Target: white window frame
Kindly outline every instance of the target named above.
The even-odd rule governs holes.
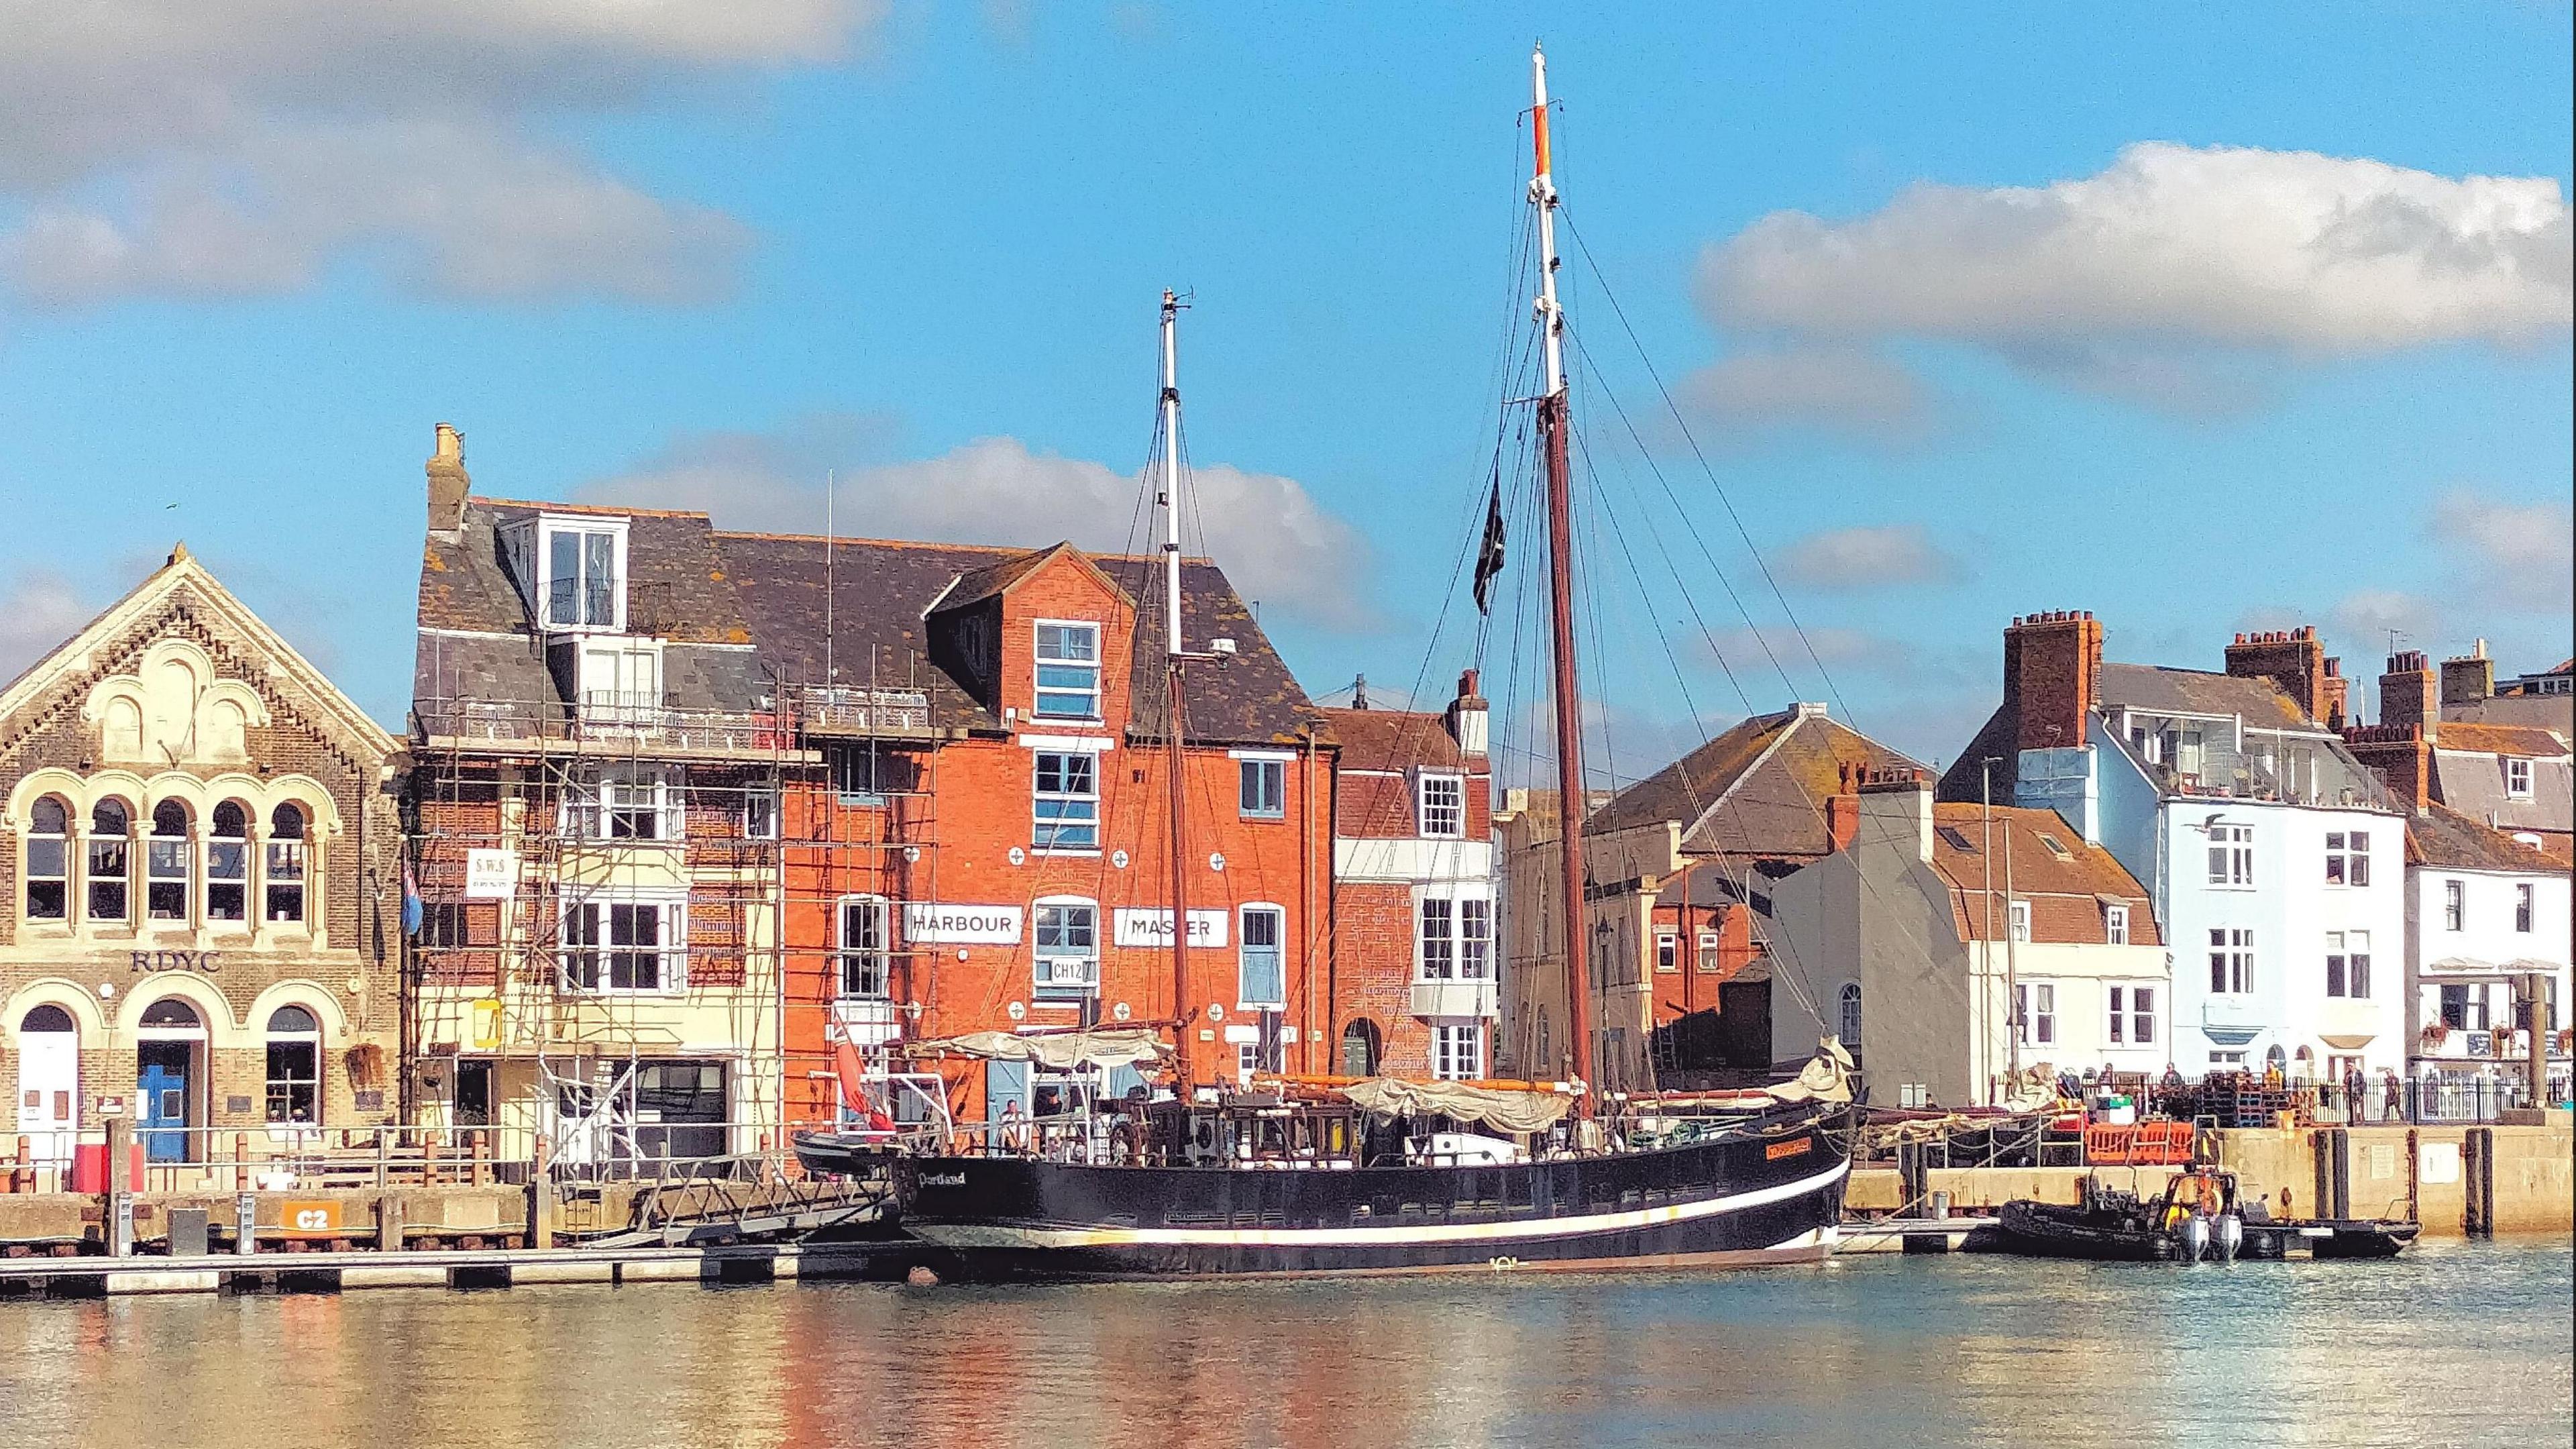
[[[1031,752],[1032,848],[1038,854],[1097,855],[1100,848],[1100,769],[1098,753],[1051,749]],[[1063,762],[1058,768],[1059,783],[1068,787],[1078,774],[1087,773],[1090,787],[1087,791],[1068,788],[1044,789],[1047,760]],[[1045,810],[1051,803],[1062,812],[1050,818]],[[1088,836],[1067,841],[1067,834]]]
[[[2508,799],[2527,800],[2533,798],[2533,776],[2532,761],[2526,758],[2504,757],[2505,792]]]
[[[2032,941],[2031,904],[2028,900],[2016,899],[2008,902],[2007,922],[2010,939],[2017,943],[2028,944]]]
[[[2516,933],[2529,933],[2534,930],[2536,914],[2536,889],[2534,883],[2520,881],[2516,884],[2515,927]]]
[[[1103,644],[1105,631],[1097,621],[1038,619],[1032,625],[1032,679],[1031,716],[1037,720],[1097,721],[1103,718]],[[1048,653],[1043,642],[1049,630],[1069,630],[1087,633],[1090,643],[1089,658]],[[1048,669],[1087,669],[1091,680],[1087,688],[1042,682]],[[1088,712],[1074,713],[1046,708],[1046,700],[1049,695],[1063,696],[1080,695],[1089,698]]]
[[[2130,909],[2127,905],[2105,904],[2104,909],[2104,920],[2106,943],[2113,945],[2130,945]]]
[[[1433,887],[1418,891],[1413,908],[1414,978],[1415,982],[1488,981],[1493,979],[1493,903],[1489,889],[1474,887]]]
[[[311,932],[319,881],[319,815],[301,801],[285,801],[270,807],[262,836],[261,867],[258,894],[261,926]],[[303,818],[301,837],[280,836],[275,822],[278,810],[291,804]],[[281,903],[292,900],[292,910],[281,909]]]
[[[160,833],[161,808],[175,802],[165,797],[147,818],[142,839],[145,874],[143,917],[148,926],[156,922],[173,928],[190,926],[196,903],[196,840],[199,824],[184,802],[176,802],[180,829],[174,836]],[[168,893],[175,896],[176,912],[165,911],[156,898]]]
[[[2047,1046],[2057,1044],[2057,983],[2045,981],[2017,982],[2019,1017],[2017,1029],[2022,1046]]]
[[[1068,895],[1042,896],[1032,902],[1031,925],[1033,991],[1040,996],[1061,1000],[1076,999],[1097,993],[1100,976],[1101,928],[1099,903],[1093,898]],[[1045,940],[1048,911],[1077,909],[1089,912],[1089,951],[1066,945],[1049,946]],[[1075,923],[1069,919],[1060,928],[1071,929]]]
[[[255,817],[250,803],[227,797],[207,811],[202,911],[205,924],[217,930],[249,930],[253,919],[252,878],[255,849],[252,838]],[[226,806],[238,812],[241,818],[239,835],[218,835],[217,819]],[[219,913],[215,895],[219,887],[236,892],[230,913]]]
[[[2159,1043],[2161,1032],[2158,1016],[2158,982],[2116,982],[2107,984],[2106,1041],[2110,1046],[2151,1047]]]
[[[1722,942],[1720,933],[1715,930],[1702,930],[1697,933],[1694,966],[1699,972],[1714,974],[1722,968]]]
[[[1467,804],[1466,778],[1461,772],[1423,771],[1418,774],[1415,783],[1416,824],[1419,837],[1434,839],[1464,839],[1466,834]],[[1435,785],[1442,787],[1444,793],[1454,791],[1454,802],[1445,802],[1435,805],[1432,796]]]
[[[2339,887],[2366,887],[2370,884],[2371,860],[2368,830],[2328,831],[2325,837],[2325,880],[2328,885]]]
[[[2444,929],[2449,932],[2459,932],[2465,929],[2466,904],[2465,899],[2465,880],[2458,878],[2446,878],[2443,883],[2444,889]]]
[[[1847,981],[1839,989],[1837,996],[1837,1030],[1848,1034],[1842,1045],[1858,1051],[1860,1031],[1864,1023],[1862,989],[1858,981]]]
[[[545,631],[553,633],[625,633],[627,616],[628,522],[622,518],[599,518],[541,514],[536,521],[532,570],[534,574],[533,609]],[[607,621],[557,621],[554,616],[554,539],[565,534],[610,536],[612,577],[608,593]],[[586,559],[588,552],[586,545],[581,550]]]
[[[25,910],[21,920],[40,921],[67,928],[79,917],[80,900],[76,896],[73,865],[80,849],[74,804],[59,795],[40,796],[37,804],[48,798],[63,813],[62,831],[37,834],[32,829],[22,840],[22,857],[26,862],[21,902]],[[61,892],[60,909],[51,915],[38,915],[33,908],[33,889],[38,883],[59,884]],[[59,853],[56,868],[39,874],[34,868],[34,847],[41,842]]]
[[[1484,1077],[1485,1029],[1482,1022],[1435,1022],[1431,1029],[1431,1075],[1438,1080],[1478,1080]]]
[[[860,893],[840,896],[835,906],[835,999],[848,1000],[891,1001],[892,905],[884,895]],[[869,935],[867,924],[872,921],[874,941],[852,941],[854,920],[860,923],[859,936]],[[876,984],[874,990],[866,989],[865,978],[872,975]],[[853,989],[854,974],[862,979],[861,987]]]
[[[1675,929],[1658,929],[1655,934],[1656,961],[1654,970],[1659,974],[1677,974],[1681,969],[1679,932]]]
[[[2213,974],[2212,995],[2249,996],[2254,990],[2255,956],[2254,931],[2250,928],[2210,928],[2209,958]]]
[[[2248,1054],[2242,1048],[2232,1050],[2213,1050],[2208,1053],[2209,1065],[2214,1068],[2225,1067],[2244,1068]]]
[[[687,893],[602,890],[566,897],[561,907],[557,981],[561,991],[584,995],[670,996],[687,990]],[[634,943],[617,943],[615,913],[619,908],[655,911],[657,939],[648,952]],[[640,957],[648,954],[655,957],[655,983],[649,986],[615,985],[620,957]],[[593,923],[594,939],[576,943],[575,918],[584,910],[597,910]]]
[[[626,637],[593,630],[594,636],[578,645],[575,663],[577,698],[585,725],[640,728],[658,726],[662,721],[665,695],[662,640]]]
[[[1237,988],[1238,1009],[1284,1010],[1287,1003],[1288,960],[1286,923],[1287,913],[1284,906],[1274,902],[1256,901],[1242,904],[1238,909],[1237,936],[1238,967]],[[1250,922],[1254,914],[1267,914],[1276,923],[1276,940],[1272,948],[1277,953],[1279,990],[1274,997],[1258,997],[1246,992],[1249,953],[1252,949]]]
[[[2221,820],[2209,826],[2207,885],[2217,889],[2254,890],[2254,828],[2250,823]]]
[[[2324,971],[2325,993],[2329,998],[2367,1000],[2372,995],[2370,978],[2372,959],[2369,931],[2325,932],[2325,956]]]
[[[780,839],[780,818],[781,794],[775,787],[764,785],[746,787],[741,806],[741,826],[746,840],[773,841]]]

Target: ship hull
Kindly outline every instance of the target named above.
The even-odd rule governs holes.
[[[1001,1157],[908,1158],[898,1168],[905,1230],[949,1256],[951,1272],[976,1280],[1148,1278],[1729,1267],[1816,1260],[1832,1252],[1849,1163],[1830,1123],[1813,1118],[1795,1129],[1655,1150],[1497,1166],[1372,1168],[1348,1170],[1121,1167]]]

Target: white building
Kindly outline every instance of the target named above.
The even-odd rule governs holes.
[[[2543,1017],[2556,1070],[2563,1071],[2568,1052],[2554,1038],[2567,1022],[2571,938],[2569,853],[2563,843],[2546,843],[2534,832],[2517,839],[2436,804],[2415,818],[2410,829],[2407,905],[2407,956],[2416,1070],[2465,1077],[2502,1060],[2519,1071],[2528,1050],[2515,1007],[2532,973],[2545,977]]]
[[[2101,662],[2102,626],[2089,615],[2062,613],[2017,620],[2006,635],[2005,702],[1941,785],[1944,799],[1976,799],[1984,766],[1998,798],[2056,810],[2085,842],[2105,845],[2148,889],[2172,952],[2171,1060],[2185,1073],[2276,1064],[2291,1074],[2336,1079],[2355,1066],[2371,1076],[2406,1065],[2409,1013],[2404,986],[2404,817],[2381,781],[2321,722],[2339,679],[2311,629],[2238,638],[2224,674]]]

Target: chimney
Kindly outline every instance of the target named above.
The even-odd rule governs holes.
[[[2421,815],[2430,807],[2431,747],[2421,723],[2410,723],[2401,725],[2353,726],[2343,732],[2347,747],[2357,760],[2380,773],[2401,806]]]
[[[2349,682],[2341,673],[2340,657],[2328,657],[2323,660],[2324,676],[2320,693],[2325,712],[2323,719],[2329,729],[2340,731],[2349,723]]]
[[[2061,610],[2015,618],[2004,636],[2004,696],[2006,704],[2016,706],[2019,725],[2016,749],[2079,748],[2087,743],[2087,721],[2099,697],[2103,630],[2090,611]]]
[[[2440,703],[2443,708],[2481,703],[2494,694],[2494,670],[2485,639],[2476,639],[2471,655],[2445,660],[2440,669]]]
[[[2437,725],[2439,692],[2438,679],[2422,651],[2408,650],[2389,655],[2386,672],[2380,677],[2379,724],[2385,727]]]
[[[1856,805],[1869,842],[1902,848],[1910,846],[1917,860],[1927,862],[1933,858],[1934,835],[1931,780],[1921,770],[1866,771],[1858,780]]]
[[[426,464],[429,532],[453,535],[463,528],[466,499],[470,491],[470,480],[463,462],[461,433],[451,424],[442,422],[436,425],[436,449]]]
[[[2267,678],[2312,720],[2326,720],[2326,672],[2321,640],[2313,626],[2301,626],[2292,630],[2239,633],[2225,651],[2226,673],[2236,678]]]
[[[1469,669],[1461,673],[1457,694],[1447,710],[1447,727],[1463,756],[1481,759],[1488,751],[1489,703],[1479,692],[1479,676],[1477,670]]]
[[[1825,801],[1825,820],[1832,852],[1839,852],[1849,849],[1857,836],[1859,821],[1859,804],[1856,767],[1848,761],[1840,764],[1837,791]]]

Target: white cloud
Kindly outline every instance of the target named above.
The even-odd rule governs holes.
[[[1911,441],[1926,432],[1930,412],[1926,384],[1901,366],[1864,348],[1802,345],[1735,352],[1694,372],[1683,381],[1679,394],[1683,407],[1733,433],[1814,426],[1842,429],[1891,442]]]
[[[96,611],[81,600],[68,578],[49,570],[33,569],[22,572],[0,596],[0,684],[5,684],[85,625]]]
[[[2035,188],[1910,187],[1877,213],[1838,225],[1802,212],[1772,213],[1702,257],[1702,301],[1720,323],[1844,338],[1907,334],[2007,345],[2128,337],[2356,353],[2455,340],[2523,345],[2566,331],[2571,319],[2571,215],[2554,177],[2445,177],[2371,160],[2246,148],[2132,144],[2103,173]]]
[[[832,501],[835,531],[848,535],[1043,546],[1063,539],[1102,552],[1148,551],[1160,533],[1151,508],[1140,506],[1140,479],[1097,462],[1038,453],[1013,437],[976,439],[935,458],[840,468]],[[1359,630],[1377,622],[1367,596],[1368,544],[1356,528],[1322,508],[1295,479],[1220,465],[1202,465],[1188,473],[1184,543],[1216,559],[1247,600],[1286,609],[1326,627]],[[707,509],[722,527],[820,533],[824,524],[826,467],[867,446],[882,422],[828,414],[803,420],[776,434],[728,433],[685,439],[633,471],[588,486],[585,497],[634,505]]]
[[[2430,526],[2431,535],[2451,554],[2461,574],[2458,587],[2464,597],[2518,611],[2565,614],[2571,608],[2571,588],[2576,588],[2576,513],[2566,501],[2517,505],[2463,489],[2449,493],[2435,507]]]
[[[701,209],[654,198],[544,136],[548,121],[619,113],[785,66],[825,63],[847,54],[875,27],[884,0],[746,0],[716,8],[681,0],[416,0],[400,5],[349,5],[337,0],[255,0],[216,6],[176,0],[103,0],[78,6],[0,0],[0,197],[22,201],[25,222],[0,238],[10,280],[36,301],[66,304],[129,295],[240,295],[297,286],[342,257],[385,258],[403,284],[478,301],[597,294],[652,302],[689,301],[724,290],[742,241],[740,226]]]
[[[1847,591],[1945,582],[1960,576],[1959,562],[1935,544],[1920,524],[1848,527],[1811,534],[1792,543],[1778,554],[1782,579],[1811,589]]]
[[[2359,646],[2378,651],[2388,646],[2390,630],[2396,632],[2400,646],[2432,649],[2440,636],[2443,612],[2434,601],[2401,590],[2369,588],[2349,594],[2329,610],[2329,627],[2336,638],[2354,641]]]

